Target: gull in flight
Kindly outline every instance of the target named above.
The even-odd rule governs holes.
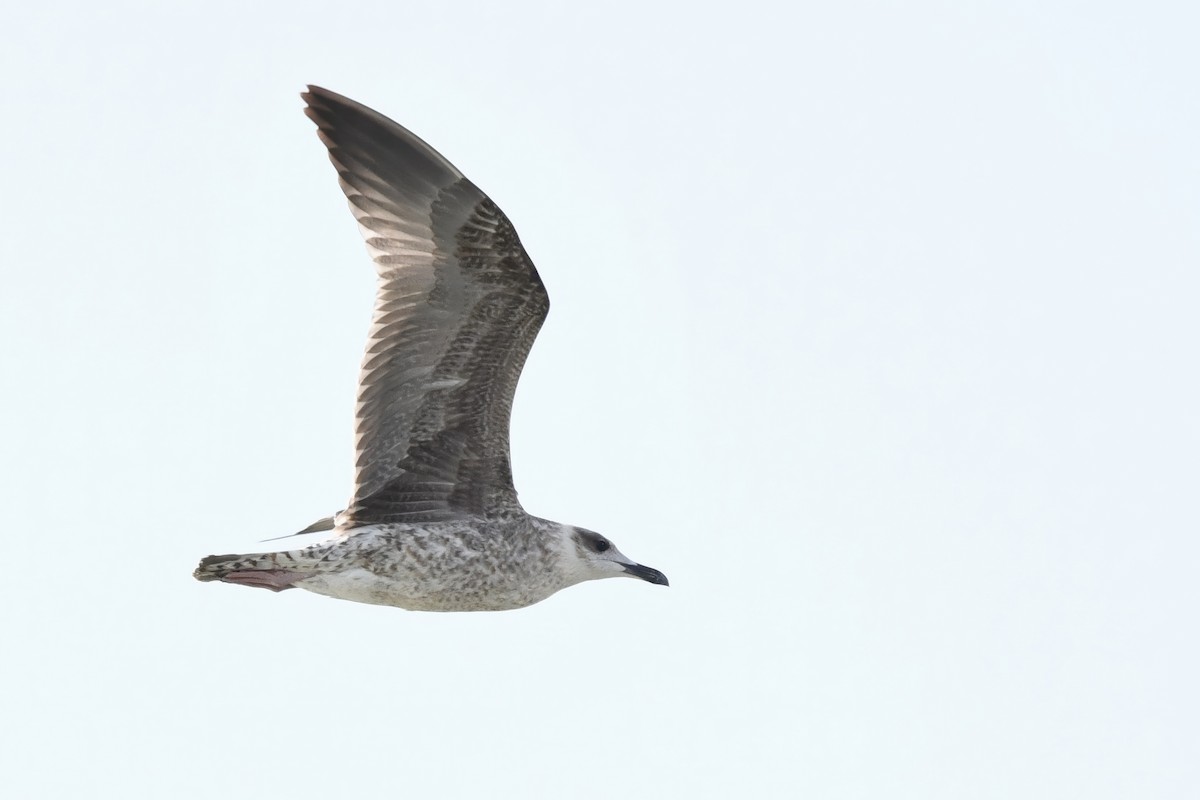
[[[348,508],[300,532],[333,531],[329,539],[294,551],[204,557],[194,574],[199,581],[217,581],[279,591],[297,587],[336,598],[427,611],[505,610],[532,605],[569,586],[593,579],[627,576],[666,586],[667,578],[657,570],[631,561],[605,535],[532,516],[519,503],[511,475],[509,433],[511,405],[522,366],[549,309],[548,293],[509,220],[489,198],[438,152],[400,125],[369,108],[330,91],[311,85],[302,98],[334,165],[378,273],[377,298],[358,389],[356,419],[356,468],[353,495]]]

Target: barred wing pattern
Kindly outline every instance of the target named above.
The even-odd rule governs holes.
[[[401,126],[373,110],[327,90],[310,85],[305,112],[315,122],[377,268],[379,283],[374,316],[360,379],[356,419],[356,478],[352,503],[338,519],[339,526],[451,519],[467,515],[494,517],[521,511],[511,476],[509,436],[511,406],[521,369],[549,308],[549,298],[511,223],[495,204],[437,152]]]

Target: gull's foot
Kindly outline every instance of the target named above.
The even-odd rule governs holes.
[[[243,570],[229,572],[219,578],[220,581],[228,583],[266,589],[277,592],[293,588],[295,582],[308,576],[304,573],[282,570]]]

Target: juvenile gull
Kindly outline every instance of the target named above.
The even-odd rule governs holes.
[[[379,276],[376,305],[359,384],[356,420],[356,472],[352,500],[347,508],[301,532],[333,530],[329,539],[295,551],[204,557],[194,577],[279,591],[296,587],[337,598],[425,611],[473,611],[513,609],[533,604],[570,585],[593,579],[628,576],[667,586],[664,574],[626,558],[606,537],[592,531],[531,516],[518,503],[510,468],[509,424],[512,401],[523,363],[549,309],[548,294],[509,220],[491,200],[436,151],[400,125],[369,108],[314,85],[302,97],[332,160]]]

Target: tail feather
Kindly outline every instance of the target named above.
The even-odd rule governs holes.
[[[203,582],[218,581],[266,589],[277,592],[294,587],[295,582],[307,577],[310,572],[291,553],[275,553],[241,555],[233,554],[208,556],[202,560],[193,574],[196,579]]]

